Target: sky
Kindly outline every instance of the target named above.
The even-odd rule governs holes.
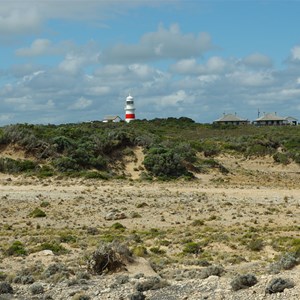
[[[146,119],[177,117],[188,117],[200,123],[209,123],[227,113],[235,113],[242,118],[253,120],[261,113],[277,112],[279,116],[292,116],[300,119],[300,1],[290,0],[117,0],[0,0],[0,126],[18,123],[49,124],[72,123],[101,120],[107,115],[118,115],[123,119],[125,100],[129,93],[134,97],[137,119]]]

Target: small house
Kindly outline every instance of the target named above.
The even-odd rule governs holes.
[[[243,119],[238,116],[235,114],[225,114],[220,118],[218,119],[213,122],[214,124],[231,125],[246,125],[250,123],[250,121],[246,119]]]
[[[289,124],[287,119],[285,117],[281,117],[279,116],[275,113],[267,113],[253,121],[253,124],[259,126],[278,126],[287,125]]]
[[[105,116],[102,122],[106,123],[113,122],[113,123],[120,122],[122,119],[118,116],[112,116],[108,115],[110,116]]]
[[[289,125],[298,125],[298,119],[294,118],[295,117],[287,116],[289,117],[285,117],[285,118]]]

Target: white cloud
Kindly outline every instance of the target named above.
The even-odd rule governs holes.
[[[141,62],[173,58],[174,59],[180,59],[193,56],[198,57],[210,50],[214,49],[211,39],[209,34],[203,32],[196,35],[190,33],[186,34],[181,33],[180,29],[178,24],[173,24],[167,29],[160,25],[157,31],[144,34],[141,38],[139,43],[131,45],[127,44],[119,44],[114,46],[110,49],[106,50],[102,58],[102,62],[115,62],[122,63]]]
[[[85,97],[81,97],[78,99],[72,104],[68,107],[68,109],[75,110],[84,110],[86,108],[90,107],[92,105],[93,101],[89,99],[83,98]]]
[[[51,41],[47,39],[38,39],[34,41],[33,42],[29,48],[23,48],[16,50],[16,55],[23,56],[35,56],[43,54],[47,52],[51,45]]]
[[[11,7],[5,2],[1,2],[0,17],[0,34],[6,34],[4,35],[15,34],[21,34],[29,32],[36,32],[41,25],[42,20],[37,10],[34,6],[32,7],[23,7],[23,9],[15,7]]]
[[[244,86],[255,87],[264,86],[272,84],[274,80],[272,73],[268,72],[260,72],[240,71],[235,71],[235,72],[227,74],[226,76],[232,83],[237,84]]]
[[[11,0],[7,1],[1,1],[0,10],[0,34],[10,35],[21,34],[30,34],[35,33],[43,27],[47,20],[60,19],[69,20],[84,21],[97,26],[105,27],[104,21],[125,13],[130,9],[137,7],[170,4],[182,1],[180,0],[148,0],[138,1],[130,0],[126,1],[114,0],[78,0],[74,1],[68,0],[62,0],[58,1],[50,0],[32,0],[28,1],[20,0]]]
[[[194,99],[194,96],[190,95],[187,94],[186,91],[182,90],[179,90],[175,92],[174,93],[165,95],[157,98],[155,101],[157,106],[161,107],[170,106],[180,106],[180,105],[193,103]]]
[[[20,96],[22,97],[17,97],[7,98],[3,101],[7,104],[11,106],[13,111],[39,111],[53,109],[55,108],[55,104],[52,100],[48,100],[44,102],[38,102],[30,96]]]
[[[269,57],[265,55],[258,53],[254,53],[244,58],[242,61],[245,65],[252,67],[269,68],[271,68],[273,65],[272,59]]]
[[[296,46],[291,49],[291,54],[292,60],[299,61],[300,61],[300,46]]]
[[[59,70],[70,74],[71,75],[75,75],[82,71],[84,67],[85,67],[92,64],[95,65],[98,63],[100,54],[99,50],[93,40],[86,45],[73,50],[72,52],[67,53],[64,60],[58,66]]]

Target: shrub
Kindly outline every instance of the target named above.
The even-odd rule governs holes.
[[[6,251],[6,254],[9,256],[22,256],[27,254],[27,252],[23,244],[19,241],[15,241]]]
[[[32,275],[19,275],[14,278],[13,282],[19,284],[30,284],[34,283],[34,279]]]
[[[189,174],[184,164],[184,158],[172,148],[168,148],[160,146],[161,147],[151,148],[145,157],[144,162],[145,168],[151,173],[155,176],[165,178],[175,178],[179,177],[183,175],[187,175]]]
[[[268,284],[265,291],[269,294],[275,293],[282,292],[287,288],[292,288],[294,287],[294,283],[291,280],[287,279],[283,279],[279,277],[280,278],[273,278]]]
[[[213,266],[208,266],[208,267],[202,270],[201,271],[200,278],[203,279],[207,278],[208,277],[213,275],[214,276],[218,276],[220,277],[225,271],[223,267],[221,266],[215,265],[211,265]]]
[[[204,225],[204,221],[199,219],[194,220],[191,224],[193,226],[200,226]]]
[[[137,282],[137,283],[135,286],[136,290],[140,292],[146,291],[149,290],[155,290],[160,289],[168,285],[168,283],[164,280],[160,279],[160,277],[154,276],[152,277],[150,277],[141,282]]]
[[[9,283],[5,282],[0,282],[0,294],[13,294],[14,292],[12,287]]]
[[[232,280],[230,284],[233,290],[236,291],[241,289],[245,289],[254,285],[258,282],[256,277],[254,275],[250,274],[245,274],[247,275],[239,275]]]
[[[88,269],[91,273],[96,274],[101,274],[104,272],[115,272],[124,269],[126,263],[132,261],[132,254],[126,246],[122,244],[117,241],[113,241],[112,243],[102,243],[94,252],[90,258],[88,262]]]
[[[82,294],[73,295],[75,296],[71,299],[74,300],[90,300],[91,298],[91,297],[85,294],[81,293]]]
[[[297,260],[295,256],[288,253],[287,253],[280,258],[279,262],[278,262],[282,269],[287,270],[289,270],[293,268],[297,265],[298,265],[299,261]]]
[[[132,300],[142,300],[146,299],[146,297],[142,292],[136,291],[138,292],[135,292],[129,296],[129,299]]]
[[[31,217],[35,218],[39,218],[46,217],[46,213],[42,210],[40,208],[36,208],[28,215]]]
[[[118,222],[117,222],[111,225],[111,227],[112,229],[124,231],[126,228],[125,226]]]
[[[0,172],[8,173],[12,173],[27,172],[32,171],[36,169],[37,165],[35,162],[28,160],[16,160],[9,158],[5,157],[7,158],[0,158]]]
[[[30,286],[30,290],[33,295],[40,294],[44,293],[44,286],[43,288],[42,284],[38,283],[34,283]]]
[[[50,264],[47,269],[43,272],[43,276],[44,278],[48,278],[56,274],[68,274],[68,269],[63,264],[59,263],[52,263],[54,264]]]
[[[74,236],[70,234],[64,233],[60,235],[59,240],[62,243],[75,243],[77,240],[78,239]]]
[[[147,254],[147,250],[144,246],[140,245],[139,245],[135,247],[134,247],[132,251],[135,256],[141,257],[145,257]]]
[[[61,245],[55,241],[53,242],[47,242],[43,243],[38,247],[39,251],[44,250],[50,250],[55,254],[57,255],[64,254],[68,253],[68,250]]]
[[[44,202],[41,202],[40,207],[46,207],[50,206],[50,202],[46,201],[42,201]]]
[[[194,242],[190,242],[186,244],[185,245],[183,251],[184,254],[199,254],[202,250],[200,246],[200,243]]]
[[[252,239],[248,245],[248,249],[252,251],[261,251],[263,249],[264,245],[264,243],[262,239],[254,239],[253,241]]]
[[[155,254],[164,254],[167,252],[165,250],[161,249],[158,247],[153,247],[149,249],[151,250],[150,251]]]
[[[273,155],[273,157],[274,161],[278,163],[280,163],[286,165],[290,163],[288,155],[283,153],[277,152]]]

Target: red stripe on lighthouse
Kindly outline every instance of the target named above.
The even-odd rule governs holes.
[[[135,114],[126,114],[125,117],[127,119],[135,119]]]

